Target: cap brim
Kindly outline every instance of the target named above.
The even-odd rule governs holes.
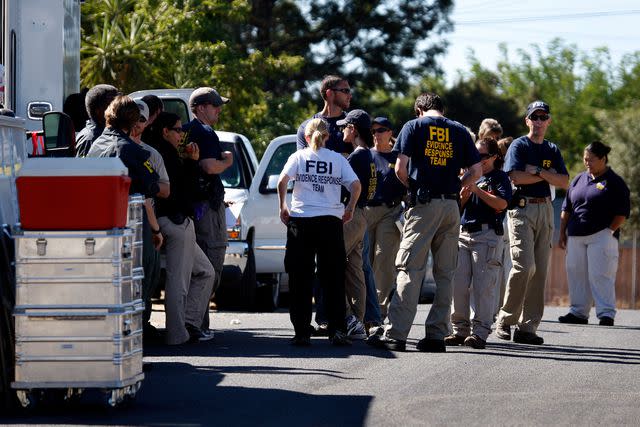
[[[336,121],[336,125],[339,126],[344,126],[350,123],[345,119],[340,120]]]
[[[542,111],[545,114],[549,114],[546,109],[542,108],[537,108],[532,110],[525,116],[528,118],[533,114],[538,111]]]

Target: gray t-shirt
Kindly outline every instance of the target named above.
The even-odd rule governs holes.
[[[169,184],[170,182],[168,174],[165,167],[163,159],[160,153],[154,148],[143,142],[140,143],[141,147],[146,150],[150,152],[151,155],[149,160],[154,170],[158,173],[159,177],[158,183],[164,183]]]

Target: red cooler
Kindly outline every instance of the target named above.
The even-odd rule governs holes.
[[[32,158],[26,160],[17,174],[16,184],[18,195],[21,227],[26,230],[101,230],[125,227],[128,209],[128,193],[131,180],[128,176],[128,170],[119,158]]]

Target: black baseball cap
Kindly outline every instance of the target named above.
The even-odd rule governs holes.
[[[529,104],[527,108],[526,117],[528,118],[533,113],[538,110],[543,110],[546,114],[550,114],[550,108],[548,104],[543,101],[539,100],[538,100]]]
[[[211,104],[215,107],[220,106],[229,102],[229,99],[220,95],[215,89],[208,87],[200,87],[193,91],[189,99],[189,104],[191,108],[195,107],[196,105],[207,104]]]
[[[336,121],[336,126],[344,126],[348,124],[353,124],[358,127],[367,129],[371,127],[371,119],[368,113],[361,109],[356,109],[349,112],[344,119]]]
[[[373,119],[373,124],[378,124],[388,129],[392,129],[393,127],[391,123],[388,118],[384,117],[375,117],[377,118]]]

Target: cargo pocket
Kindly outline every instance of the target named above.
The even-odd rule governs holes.
[[[498,250],[498,243],[494,241],[487,242],[487,250],[486,259],[488,266],[498,268],[502,268],[502,250]]]
[[[396,258],[395,263],[396,269],[406,271],[411,259],[412,250],[413,242],[403,239],[400,244],[400,246]]]

